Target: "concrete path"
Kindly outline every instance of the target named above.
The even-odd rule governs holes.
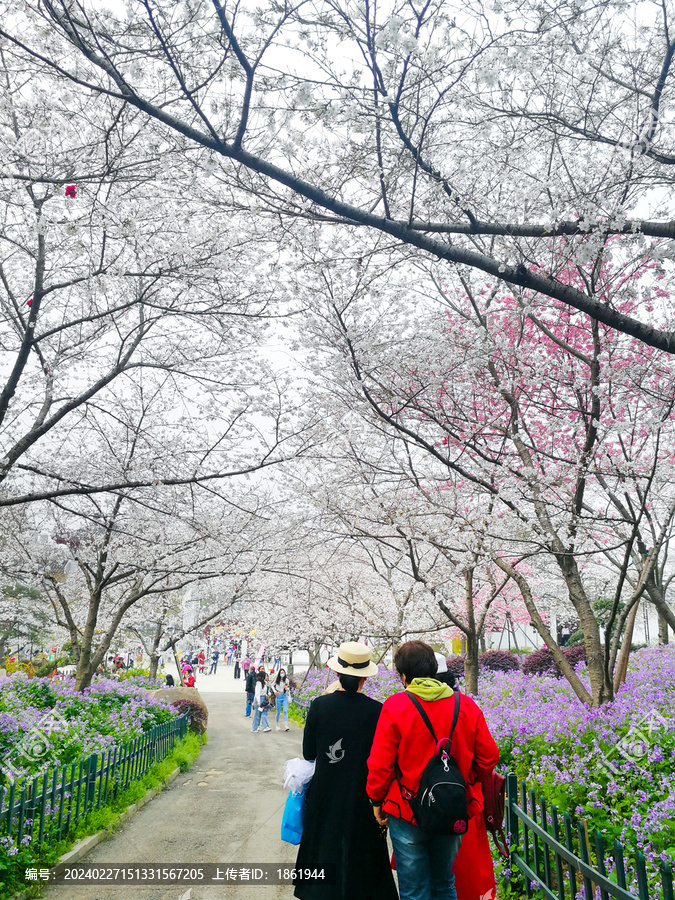
[[[272,714],[270,718],[271,733],[251,734],[251,719],[245,718],[243,681],[236,694],[228,692],[206,693],[209,677],[203,675],[197,683],[209,709],[209,739],[193,769],[178,778],[170,789],[160,794],[138,812],[120,832],[97,846],[83,862],[99,865],[153,863],[165,866],[192,863],[217,863],[230,864],[278,863],[285,866],[294,865],[297,848],[280,840],[280,827],[286,792],[282,785],[285,759],[301,755],[301,729],[291,722],[290,731],[277,733]],[[292,886],[155,886],[68,886],[48,886],[42,895],[48,900],[226,900],[291,900],[293,893]],[[224,687],[228,675],[226,671],[222,677]]]

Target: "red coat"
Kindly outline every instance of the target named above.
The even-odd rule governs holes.
[[[417,791],[424,768],[435,749],[433,738],[414,704],[404,691],[389,697],[383,705],[368,762],[367,794],[374,801],[383,801],[383,812],[414,823],[414,818],[409,804],[402,792],[400,783],[395,774],[395,763],[399,766],[401,783],[411,792]],[[482,812],[483,807],[481,787],[478,778],[492,770],[499,760],[499,750],[487,727],[482,713],[472,698],[462,694],[457,724],[452,739],[451,752],[467,784],[468,813],[470,819]],[[438,738],[449,735],[453,719],[454,699],[450,697],[432,701],[420,700],[432,724]]]

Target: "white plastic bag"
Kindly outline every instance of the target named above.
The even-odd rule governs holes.
[[[284,768],[284,787],[289,790],[295,793],[300,793],[313,777],[315,766],[315,762],[310,762],[301,758],[294,758],[286,761]]]

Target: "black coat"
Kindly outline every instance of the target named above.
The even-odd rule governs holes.
[[[303,737],[303,756],[309,760],[316,760],[316,769],[308,793],[303,833],[296,864],[297,869],[311,869],[332,866],[337,881],[332,885],[319,882],[296,883],[295,896],[307,900],[397,900],[398,896],[390,866],[386,838],[381,835],[366,794],[367,762],[382,704],[364,695],[337,691],[313,700],[309,709]]]

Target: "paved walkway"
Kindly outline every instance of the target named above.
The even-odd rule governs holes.
[[[217,671],[214,675],[202,674],[197,673],[196,682],[196,687],[202,692],[214,693],[219,692],[244,694],[244,682],[243,671],[239,680],[234,680],[234,665],[228,665],[220,660]],[[179,684],[176,668],[172,660],[167,660],[164,672],[173,674],[176,684]],[[304,674],[306,667],[295,667],[296,676],[301,679]]]
[[[271,733],[251,734],[251,720],[244,717],[244,682],[234,682],[230,666],[221,675],[200,677],[197,684],[209,708],[209,739],[193,769],[178,778],[170,788],[153,799],[118,833],[94,849],[84,862],[100,865],[153,863],[162,865],[188,863],[250,864],[265,862],[293,866],[297,848],[280,841],[280,825],[286,794],[282,784],[285,759],[301,755],[301,728],[290,722],[290,732],[276,732],[270,715]],[[48,900],[223,900],[292,900],[292,886],[162,886],[152,887],[126,886],[75,886],[49,886],[42,895]],[[210,684],[216,687],[216,678],[221,692],[206,693]]]

